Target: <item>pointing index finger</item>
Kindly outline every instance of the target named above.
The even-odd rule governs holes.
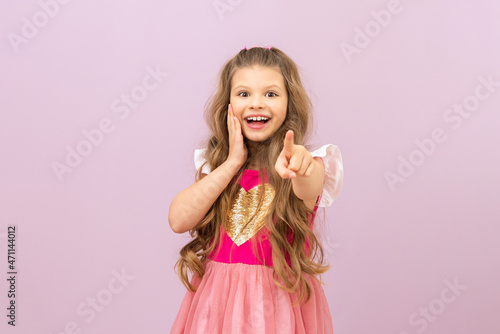
[[[284,150],[286,155],[291,155],[293,148],[294,143],[293,142],[294,134],[293,130],[288,130],[285,136],[284,143]]]

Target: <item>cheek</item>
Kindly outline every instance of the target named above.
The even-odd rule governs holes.
[[[236,117],[241,120],[243,109],[237,105],[231,104],[233,112]]]
[[[285,121],[286,115],[286,113],[282,114],[281,114],[279,118],[278,126],[280,129],[283,125]]]
[[[245,122],[244,121],[242,117],[242,113],[240,112],[235,111],[235,115],[238,119],[240,122],[241,123]]]
[[[280,122],[283,123],[286,118],[287,113],[286,110],[287,109],[283,110],[284,111],[280,112],[279,117]]]
[[[287,104],[281,101],[279,102],[281,103],[277,103],[273,108],[275,112],[275,116],[281,120],[283,120],[286,118],[287,110]]]

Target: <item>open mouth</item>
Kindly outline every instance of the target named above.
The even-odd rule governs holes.
[[[256,117],[250,117],[246,118],[246,122],[249,124],[260,125],[266,124],[270,119],[265,117],[258,116]]]

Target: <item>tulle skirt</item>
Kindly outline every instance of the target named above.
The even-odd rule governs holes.
[[[306,304],[291,305],[298,300],[298,294],[289,293],[277,287],[273,281],[272,275],[273,269],[262,265],[250,265],[242,263],[229,264],[208,260],[204,263],[205,273],[201,280],[196,274],[191,279],[191,284],[198,288],[196,292],[187,291],[183,300],[170,334],[211,334],[215,333],[230,334],[260,333],[267,334],[333,334],[332,320],[326,297],[322,285],[307,273],[305,277],[312,290],[311,298]]]

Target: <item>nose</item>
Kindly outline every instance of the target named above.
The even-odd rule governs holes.
[[[254,95],[252,99],[251,100],[249,105],[250,109],[261,109],[264,107],[264,103],[262,98],[260,96]]]

